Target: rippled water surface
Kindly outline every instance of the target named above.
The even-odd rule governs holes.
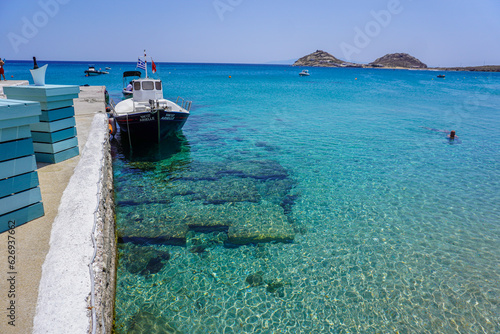
[[[116,330],[120,333],[160,332],[175,333],[492,333],[500,331],[499,245],[500,232],[499,135],[500,78],[497,74],[446,73],[446,80],[437,80],[435,72],[340,69],[311,69],[311,77],[301,79],[296,68],[276,66],[208,65],[164,65],[165,98],[181,95],[194,101],[194,109],[181,135],[158,146],[128,148],[126,141],[114,141],[114,158],[118,230],[121,237],[116,306]],[[445,135],[455,129],[459,138],[450,143]]]
[[[500,78],[499,74],[448,72],[444,80],[436,78],[437,72],[354,69],[310,69],[311,77],[298,77],[300,69],[284,66],[179,64],[159,64],[159,73],[164,82],[164,97],[175,100],[178,95],[193,101],[193,109],[181,135],[159,144],[146,147],[119,139],[113,141],[114,169],[119,241],[119,260],[116,302],[116,333],[500,333],[500,149]],[[115,63],[109,77],[83,78],[84,66],[51,64],[54,72],[73,71],[80,79],[61,83],[104,84],[115,98],[119,98],[122,70],[133,69],[133,65]],[[445,135],[455,129],[459,138],[450,143]]]

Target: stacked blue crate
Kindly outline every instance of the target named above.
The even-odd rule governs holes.
[[[73,101],[73,99],[78,97],[79,91],[79,86],[57,85],[53,85],[35,86],[32,85],[28,86],[12,86],[4,88],[4,93],[10,99],[18,99],[23,100],[36,101],[40,103],[42,112],[39,122],[31,125],[33,144],[35,154],[37,162],[57,163],[66,160],[79,154],[78,143],[76,135]]]
[[[37,123],[41,113],[40,104],[36,102],[0,99],[0,233],[9,229],[9,222],[14,222],[18,226],[44,215],[44,212],[36,169],[36,163],[30,129],[30,124]]]

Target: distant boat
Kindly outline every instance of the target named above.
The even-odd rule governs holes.
[[[299,74],[299,76],[308,76],[311,74],[307,71],[309,70],[302,70]]]
[[[89,65],[89,68],[83,72],[88,76],[94,76],[104,74],[109,74],[109,72],[98,70],[95,69],[94,65]]]
[[[441,74],[436,76],[439,78],[445,78],[445,75]]]
[[[111,68],[109,67],[105,67],[105,70],[111,70]]]

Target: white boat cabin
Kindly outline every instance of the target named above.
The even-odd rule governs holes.
[[[150,100],[156,100],[163,99],[163,95],[162,84],[161,80],[155,79],[146,78],[140,79],[133,80],[132,84],[133,88],[133,102],[146,102]]]

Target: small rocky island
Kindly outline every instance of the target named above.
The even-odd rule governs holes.
[[[375,61],[369,64],[370,66],[375,67],[388,67],[395,68],[393,67],[408,68],[427,68],[427,65],[422,62],[416,58],[406,53],[394,53],[392,54],[388,54],[375,60]]]
[[[320,50],[315,51],[315,52],[305,56],[297,60],[292,66],[299,66],[320,67],[340,67],[344,62],[335,57],[327,52]]]
[[[334,56],[322,50],[318,50],[297,60],[292,66],[311,67],[345,67],[368,68],[388,68],[392,69],[396,68],[405,69],[430,69],[450,71],[471,71],[494,72],[500,72],[500,66],[496,65],[485,66],[436,68],[430,68],[418,59],[406,53],[394,53],[383,56],[368,64],[359,64],[340,60]]]
[[[375,61],[366,65],[343,61],[322,50],[318,50],[297,60],[292,66],[326,67],[347,67],[370,68],[379,67],[394,68],[427,68],[427,65],[411,55],[404,53],[400,53],[388,54],[375,60]]]

